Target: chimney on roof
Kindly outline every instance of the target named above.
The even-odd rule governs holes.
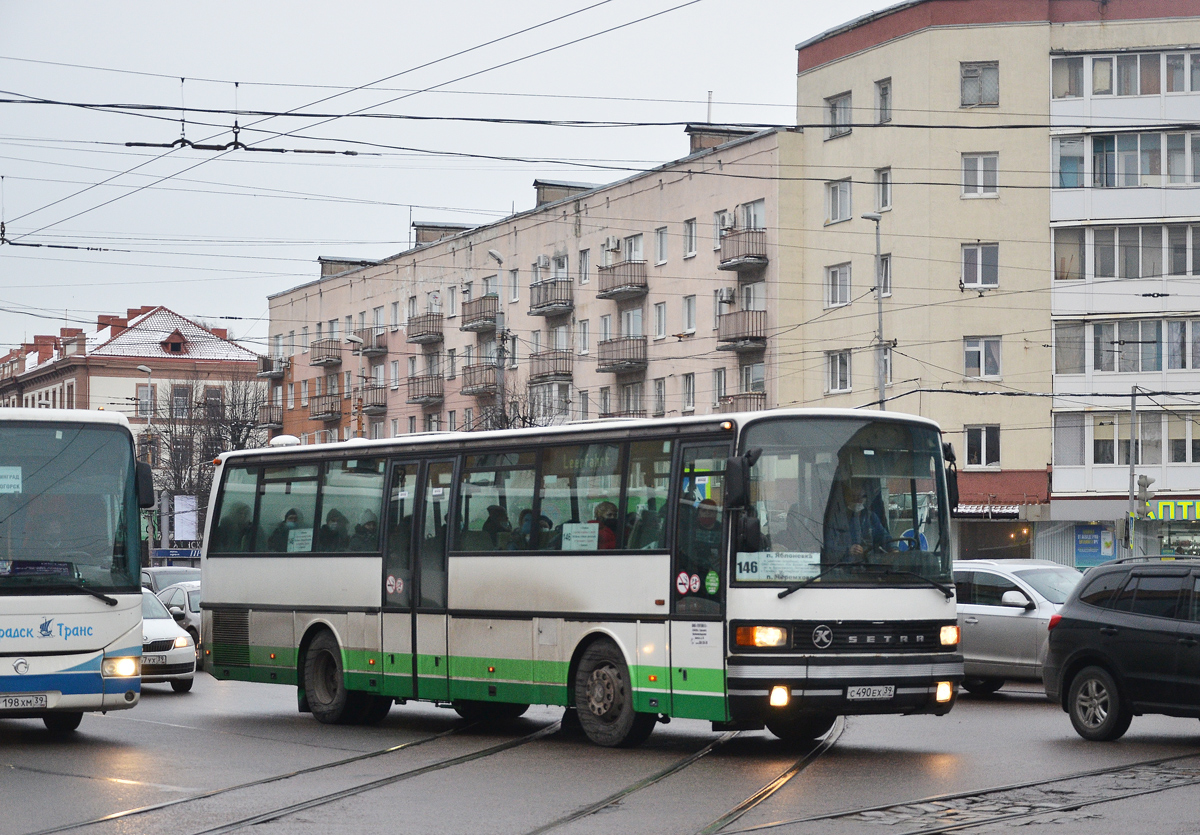
[[[105,314],[99,314],[97,321],[98,328],[110,327],[112,331],[113,338],[127,328],[128,320],[117,315]]]
[[[85,353],[86,341],[83,330],[78,328],[60,328],[60,337],[62,341],[62,355],[68,356]]]
[[[535,189],[536,199],[536,207],[567,198],[597,188],[595,185],[584,183],[539,179],[535,179],[533,184]]]
[[[415,244],[419,246],[436,242],[440,240],[469,230],[476,227],[469,224],[439,223],[416,221],[412,224],[415,234]]]
[[[747,128],[734,125],[721,125],[705,123],[689,124],[685,127],[685,134],[689,135],[690,145],[689,154],[694,154],[700,151],[715,147],[758,132],[756,129]]]
[[[214,327],[209,330],[215,336],[222,339],[228,339],[228,331],[224,328],[220,328]]]

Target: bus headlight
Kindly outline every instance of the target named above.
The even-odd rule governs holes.
[[[937,682],[935,699],[939,703],[944,703],[951,700],[953,693],[953,688],[951,682],[943,681]]]
[[[960,628],[956,625],[950,625],[946,626],[942,626],[940,630],[940,643],[944,646],[952,646],[957,645],[960,641]]]
[[[735,633],[735,642],[737,646],[758,647],[779,647],[788,645],[788,630],[782,627],[772,626],[738,626]]]
[[[140,675],[140,657],[111,657],[103,659],[101,669],[103,677],[131,677]]]
[[[790,700],[790,692],[788,687],[776,685],[771,689],[769,699],[769,704],[774,707],[783,707],[787,706]]]
[[[190,635],[183,635],[176,638],[174,644],[174,648],[184,648],[192,645],[192,640]]]

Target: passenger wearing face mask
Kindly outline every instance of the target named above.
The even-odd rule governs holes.
[[[271,552],[287,552],[290,531],[297,529],[300,524],[299,512],[293,508],[286,512],[283,520],[276,527],[268,539],[268,547]]]
[[[836,492],[831,497],[831,508],[826,517],[824,553],[835,561],[848,560],[860,560],[874,549],[890,550],[890,535],[876,513],[867,505],[868,493],[864,484],[857,480],[847,479],[841,483],[841,502],[835,502]]]

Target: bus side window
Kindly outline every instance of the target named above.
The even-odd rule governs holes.
[[[536,454],[531,451],[517,453],[508,453],[467,456],[459,488],[458,516],[460,521],[454,548],[460,552],[480,552],[514,550],[518,544],[515,540],[521,511],[533,509]]]
[[[383,459],[366,458],[327,462],[321,486],[321,511],[324,517],[316,535],[317,542],[313,550],[337,552],[369,552],[378,550],[380,537],[379,520],[383,492],[385,463]]]
[[[214,553],[243,553],[251,550],[254,530],[253,516],[259,468],[230,468],[225,472],[220,515],[208,549]]]
[[[624,526],[624,547],[631,549],[665,549],[666,519],[670,480],[670,470],[673,447],[672,441],[650,440],[631,443],[626,488],[626,520]]]
[[[387,581],[385,585],[386,605],[405,607],[410,606],[413,575],[412,552],[412,531],[413,515],[418,495],[417,479],[419,463],[398,463],[394,466],[389,493],[386,568]]]
[[[617,511],[621,485],[621,445],[610,443],[549,447],[543,454],[539,501],[538,536],[533,546],[542,550],[569,551],[619,548],[619,523]]]
[[[424,509],[419,550],[420,568],[420,603],[426,607],[445,607],[447,603],[446,533],[454,463],[450,461],[439,461],[428,464],[423,505]]]
[[[261,484],[256,525],[255,551],[260,552],[284,553],[312,551],[315,531],[318,465],[308,465],[265,467]]]
[[[728,450],[727,445],[684,447],[675,544],[675,564],[672,576],[675,611],[685,613],[719,613],[725,574],[723,555],[724,520],[723,515],[724,471]]]

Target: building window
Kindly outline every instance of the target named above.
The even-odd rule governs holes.
[[[626,261],[633,262],[638,262],[644,260],[643,255],[643,236],[640,234],[629,236],[624,239],[624,257]]]
[[[1054,244],[1054,279],[1059,280],[1081,280],[1084,276],[1084,254],[1085,230],[1081,228],[1059,228],[1053,230]]]
[[[1093,175],[1092,182],[1096,188],[1153,187],[1163,184],[1163,133],[1136,133],[1092,136]],[[1168,134],[1166,139],[1168,171],[1171,181],[1182,183],[1187,181],[1186,167],[1185,138],[1183,134]],[[1197,136],[1192,134],[1193,181],[1196,179],[1196,156],[1200,149]]]
[[[156,386],[146,385],[138,385],[136,390],[137,402],[137,416],[144,418],[151,416],[152,412],[156,412],[155,402]]]
[[[697,251],[697,229],[696,218],[684,220],[683,227],[684,257],[691,257],[695,255]]]
[[[578,412],[578,416],[580,420],[585,420],[589,419],[589,395],[587,391],[580,391],[578,394],[578,401],[579,405]]]
[[[877,210],[881,211],[891,209],[892,205],[892,176],[890,167],[889,168],[876,169],[877,197]]]
[[[826,183],[826,223],[834,223],[850,219],[852,211],[851,200],[851,183],[849,179]]]
[[[765,391],[765,364],[760,362],[744,365],[741,369],[741,392],[746,393],[761,392]]]
[[[192,414],[192,390],[190,386],[181,386],[177,385],[172,387],[172,391],[171,410],[170,415],[175,418],[190,418]]]
[[[302,353],[308,353],[309,347],[309,327],[302,327],[301,332],[301,347]]]
[[[391,329],[394,331],[398,330],[400,323],[400,304],[397,300],[391,303]]]
[[[390,372],[391,388],[396,390],[399,386],[400,380],[399,364],[399,360],[392,360],[390,363]]]
[[[464,419],[463,428],[468,431],[472,428],[473,422],[473,408],[464,408]]]
[[[446,295],[446,312],[448,317],[454,317],[458,315],[458,290],[457,286],[451,285],[446,287],[445,293]]]
[[[590,320],[584,320],[578,321],[578,350],[580,354],[588,354],[590,350]]]
[[[416,416],[408,416],[408,434],[415,434],[417,430],[417,420]]]
[[[452,432],[457,430],[457,412],[454,410],[449,410],[448,413],[447,429]]]
[[[579,251],[578,263],[579,265],[579,278],[581,284],[587,284],[590,280],[590,249],[584,249]]]
[[[885,253],[880,255],[880,279],[881,295],[889,298],[892,294],[892,285],[891,254]]]
[[[838,351],[826,353],[827,373],[827,384],[826,389],[827,393],[847,392],[851,390],[851,351]]]
[[[1162,367],[1162,322],[1158,320],[1134,321],[1093,323],[1093,371],[1135,372],[1160,371]]]
[[[654,318],[655,338],[660,339],[666,337],[666,302],[654,303]]]
[[[1052,452],[1053,464],[1061,466],[1084,466],[1085,436],[1084,413],[1056,413],[1053,417],[1053,439]]]
[[[999,102],[999,73],[998,62],[968,62],[960,64],[961,107],[996,106]]]
[[[1082,188],[1084,184],[1084,157],[1085,153],[1084,138],[1080,136],[1054,138],[1053,146],[1053,157],[1054,187],[1062,189],[1069,188]]]
[[[600,317],[600,338],[601,342],[610,340],[612,337],[612,319],[611,314],[605,314]]]
[[[998,153],[973,153],[962,155],[962,195],[968,197],[993,197],[998,195]]]
[[[656,254],[656,264],[661,264],[666,263],[668,255],[668,240],[667,227],[660,227],[655,230]]]
[[[1052,59],[1052,95],[1053,99],[1076,98],[1083,96],[1083,58],[1079,56]]]
[[[851,94],[847,92],[826,99],[827,127],[827,138],[831,139],[851,133],[851,119],[852,101]]]
[[[712,373],[713,404],[718,405],[726,394],[726,368],[715,368]]]
[[[744,229],[761,230],[765,229],[765,199],[761,199],[750,202],[741,205],[740,210],[742,218],[742,225]]]
[[[998,244],[994,243],[962,245],[962,283],[965,288],[985,289],[998,287]]]
[[[453,379],[456,377],[457,369],[456,367],[457,353],[456,349],[448,349],[446,353],[446,361],[447,365],[446,370],[446,379]]]
[[[309,381],[303,380],[300,384],[300,405],[303,407],[308,405],[309,401]]]
[[[695,410],[695,373],[689,373],[682,376],[682,391],[683,399],[682,410],[686,412],[690,412]]]
[[[888,78],[875,82],[876,121],[880,124],[892,121],[892,80]]]
[[[1054,374],[1083,374],[1085,370],[1085,324],[1080,321],[1060,321],[1054,323],[1054,353],[1055,361]]]
[[[606,386],[599,388],[599,410],[601,415],[606,415],[611,413],[610,388]]]
[[[519,301],[519,270],[515,269],[509,271],[510,287],[510,301],[515,303]],[[540,276],[535,275],[535,280]]]
[[[666,382],[665,378],[655,378],[653,387],[654,393],[653,414],[657,416],[665,414],[666,408]]]
[[[1000,427],[995,424],[985,426],[969,426],[965,427],[967,453],[966,465],[979,467],[1000,466]]]
[[[683,331],[686,333],[694,333],[696,329],[696,296],[692,295],[683,297]]]
[[[835,307],[850,304],[851,267],[849,263],[826,267],[826,307]]]
[[[1000,377],[1001,369],[1000,357],[1001,353],[1001,337],[977,337],[964,339],[964,348],[965,376],[970,378],[993,377]]]
[[[621,312],[621,336],[626,337],[635,337],[643,335],[643,324],[642,309],[641,306],[625,310]]]

